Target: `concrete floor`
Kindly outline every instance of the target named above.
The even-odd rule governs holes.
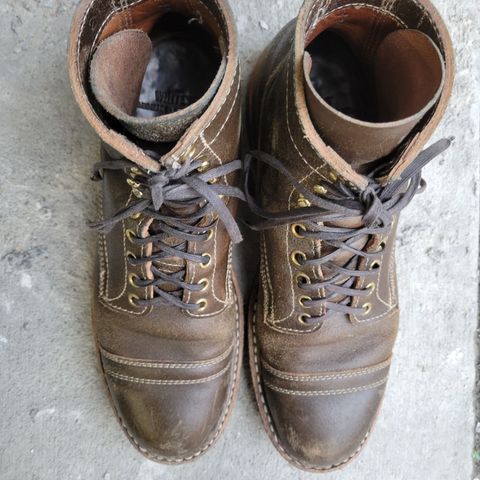
[[[270,444],[259,420],[245,373],[238,405],[223,438],[213,450],[194,464],[175,468],[155,465],[142,458],[129,444],[110,409],[96,365],[89,316],[95,239],[84,223],[95,216],[96,187],[89,180],[90,167],[97,157],[98,141],[74,104],[67,80],[65,55],[67,34],[75,0],[1,0],[0,5],[0,205],[0,271],[2,282],[0,293],[0,479],[5,480],[132,480],[301,479],[314,478],[288,467]],[[456,135],[456,146],[424,171],[430,188],[403,215],[398,246],[400,284],[403,307],[401,332],[388,393],[378,426],[361,458],[343,472],[325,476],[339,480],[469,480],[473,470],[472,456],[475,424],[473,393],[475,382],[478,272],[480,117],[479,26],[480,7],[477,0],[435,1],[448,20],[458,55],[455,95],[448,114],[435,137]],[[301,0],[238,0],[232,3],[238,20],[245,77],[259,51],[287,20],[296,16]]]

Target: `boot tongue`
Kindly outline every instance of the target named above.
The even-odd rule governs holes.
[[[144,79],[150,74],[160,74],[156,72],[150,72],[150,61],[153,49],[151,40],[147,34],[140,30],[123,30],[106,39],[100,44],[91,61],[90,74],[90,81],[93,93],[100,104],[106,111],[120,122],[128,131],[141,140],[163,143],[178,141],[192,123],[202,115],[212,100],[222,80],[225,70],[225,59],[223,59],[217,75],[206,93],[196,102],[182,108],[185,100],[177,95],[172,95],[167,98],[160,99],[163,103],[167,103],[166,107],[159,111],[160,115],[148,118],[146,114],[139,115],[139,107]],[[175,112],[168,113],[169,107]]]
[[[372,93],[374,98],[363,99],[369,109],[374,109],[374,121],[362,121],[338,110],[325,100],[315,88],[312,76],[313,62],[309,53],[305,51],[304,60],[305,90],[310,115],[317,130],[324,140],[360,173],[366,173],[373,165],[368,164],[387,156],[400,145],[438,100],[442,92],[445,73],[441,53],[431,39],[419,31],[406,29],[392,32],[383,39],[372,58],[372,63],[368,66],[373,84]]]

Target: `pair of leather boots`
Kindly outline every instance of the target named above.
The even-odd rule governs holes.
[[[93,226],[100,231],[93,319],[98,351],[114,409],[130,441],[151,460],[175,465],[197,458],[215,443],[227,423],[238,389],[244,334],[243,304],[232,266],[232,244],[242,241],[237,216],[238,201],[246,200],[254,216],[249,226],[260,233],[260,267],[257,287],[249,300],[249,353],[253,386],[263,424],[274,445],[288,461],[302,469],[321,473],[343,466],[357,455],[369,437],[385,391],[398,324],[398,303],[394,255],[396,226],[400,212],[424,186],[420,170],[451,143],[446,139],[422,151],[445,112],[453,82],[453,52],[446,26],[429,0],[307,0],[294,21],[286,25],[260,57],[252,75],[247,98],[247,129],[252,150],[243,161],[237,160],[241,127],[241,87],[235,26],[231,10],[224,0],[82,0],[74,17],[69,50],[69,67],[73,91],[83,113],[103,141],[100,161],[95,167],[94,178],[103,182],[101,220]]]

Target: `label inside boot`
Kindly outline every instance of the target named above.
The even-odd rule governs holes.
[[[159,116],[170,114],[178,111],[187,107],[191,104],[193,99],[189,92],[171,91],[161,91],[157,90],[155,93],[155,102],[150,103],[140,102],[138,106],[139,109],[151,111],[155,112]]]

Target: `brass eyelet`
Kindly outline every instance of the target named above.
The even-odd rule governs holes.
[[[212,260],[212,256],[210,254],[206,253],[201,256],[204,257],[208,258],[208,262],[206,263],[202,263],[200,264],[201,268],[205,268],[204,269],[208,268],[211,264]]]
[[[136,167],[134,167],[130,169],[130,174],[132,178],[136,178],[135,177],[140,175],[141,173],[140,169]]]
[[[314,189],[314,192],[318,195],[323,195],[327,194],[327,190],[324,186],[320,185],[315,185],[313,189]]]
[[[126,181],[129,186],[133,188],[131,189],[139,189],[141,185],[140,183],[136,182],[130,178],[126,178],[128,179]]]
[[[384,251],[387,245],[386,241],[385,240],[383,241],[379,244],[379,246],[382,252],[383,251]]]
[[[338,179],[337,175],[332,171],[330,171],[328,175],[330,179],[332,182],[336,182]]]
[[[311,315],[306,314],[302,314],[298,316],[298,320],[301,324],[305,325],[309,325],[308,321],[311,317]]]
[[[297,206],[300,208],[307,208],[311,206],[311,202],[304,197],[303,195],[299,195],[297,203]]]
[[[186,152],[185,155],[186,158],[193,158],[195,156],[196,152],[196,147],[193,145],[191,145]]]
[[[207,159],[206,161],[202,162],[202,164],[197,168],[198,172],[202,173],[206,172],[209,168],[210,167],[210,163]]]
[[[131,252],[132,251],[127,251],[126,255],[128,260],[130,260],[130,264],[132,260],[136,260],[137,259],[136,255]]]
[[[205,240],[207,241],[211,241],[213,239],[214,233],[213,229],[211,230],[209,230],[207,239]]]
[[[370,270],[376,270],[380,268],[381,266],[381,262],[377,260],[375,260],[370,266]]]
[[[140,288],[138,284],[136,282],[140,279],[139,276],[133,273],[131,274],[129,274],[128,279],[129,284],[133,287],[136,288]]]
[[[303,273],[298,273],[295,278],[297,285],[307,284],[311,284],[311,280],[310,277]]]
[[[312,301],[312,298],[308,296],[301,296],[299,299],[299,303],[301,307],[305,308],[309,308],[305,305],[305,301],[306,302]]]
[[[139,308],[139,307],[136,302],[141,299],[136,295],[132,294],[131,294],[129,295],[128,296],[128,300],[129,304],[137,308]]]
[[[200,306],[199,307],[197,310],[197,312],[200,312],[205,311],[208,305],[208,303],[206,299],[201,299],[196,302],[196,304]]]
[[[294,265],[298,267],[302,267],[304,265],[300,262],[302,261],[304,262],[308,259],[307,258],[306,254],[300,251],[293,251],[291,255],[291,260]]]
[[[367,316],[372,311],[372,307],[373,308],[371,303],[365,303],[362,308],[364,309],[364,311],[363,316]]]
[[[217,184],[219,182],[219,178],[217,177],[215,178],[214,178],[208,181],[209,184],[212,185]]]
[[[135,197],[140,199],[143,198],[143,192],[141,192],[138,188],[134,188],[133,187],[132,192]]]
[[[198,285],[204,287],[199,291],[202,292],[203,292],[207,290],[209,286],[209,280],[205,278],[202,278],[198,283]]]
[[[369,295],[372,295],[374,292],[376,288],[376,287],[375,283],[371,282],[373,283],[369,283],[366,287],[366,290],[370,290]]]
[[[133,220],[138,220],[140,219],[142,214],[140,213],[135,213],[137,214],[133,214],[130,218]]]
[[[294,224],[291,226],[291,230],[294,236],[297,238],[301,239],[306,238],[299,232],[301,231],[306,232],[306,228],[304,225],[300,224]]]
[[[136,233],[132,230],[131,229],[127,229],[125,233],[128,240],[132,243],[133,243],[133,239],[136,237]]]

